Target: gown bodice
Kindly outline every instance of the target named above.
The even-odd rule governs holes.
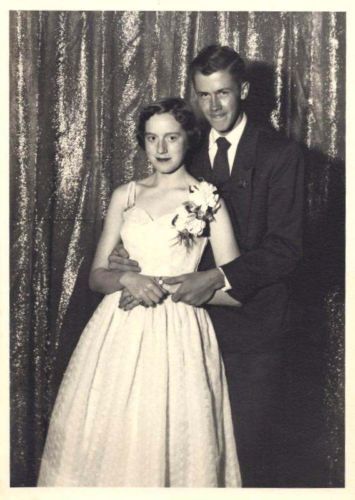
[[[154,219],[145,210],[134,203],[127,207],[124,213],[124,220],[121,232],[121,236],[124,246],[132,259],[137,260],[144,274],[158,276],[173,276],[196,271],[200,261],[207,242],[207,237],[203,236],[195,237],[194,243],[189,247],[179,240],[177,231],[172,222],[175,215],[175,210]]]

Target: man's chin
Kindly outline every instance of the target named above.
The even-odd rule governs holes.
[[[212,120],[209,121],[209,122],[212,128],[214,129],[221,134],[226,133],[231,129],[230,125],[224,121]]]
[[[230,127],[220,125],[216,124],[211,124],[211,127],[217,131],[218,133],[223,134],[228,133],[230,131]]]

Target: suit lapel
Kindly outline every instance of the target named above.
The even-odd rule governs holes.
[[[257,137],[258,133],[256,128],[253,124],[248,121],[239,142],[234,160],[231,176],[231,181],[237,179],[240,181],[247,180],[245,179],[251,174],[246,173],[249,172],[254,168],[255,164]]]
[[[234,212],[234,217],[237,222],[239,235],[244,241],[247,234],[249,216],[252,199],[252,190],[253,186],[252,181],[253,174],[256,161],[256,151],[258,135],[257,128],[248,120],[247,124],[238,145],[233,165],[231,176],[224,189],[226,197],[228,197],[227,203]]]

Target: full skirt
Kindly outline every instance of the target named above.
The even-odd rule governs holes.
[[[52,416],[42,460],[38,486],[210,487],[241,486],[228,394],[223,364],[218,348],[213,327],[208,315],[204,309],[173,302],[170,297],[154,308],[137,307],[131,311],[124,311],[118,308],[120,292],[116,292],[103,299],[86,327],[72,356],[59,391]]]

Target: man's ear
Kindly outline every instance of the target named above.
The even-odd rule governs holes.
[[[241,100],[245,100],[247,98],[249,91],[250,86],[249,82],[245,81],[241,83],[241,90],[240,94]]]

